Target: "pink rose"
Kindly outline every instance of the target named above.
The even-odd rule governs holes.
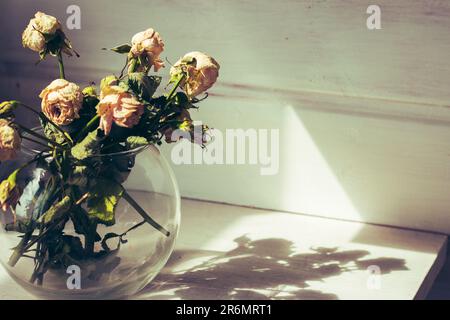
[[[122,127],[130,128],[139,123],[141,117],[144,112],[144,105],[134,96],[130,93],[117,86],[112,86],[106,87],[102,91],[99,104],[97,106],[97,112],[100,117],[100,128],[108,135],[111,130],[113,122]]]
[[[155,73],[162,67],[164,67],[164,63],[159,57],[164,49],[164,44],[158,32],[151,28],[136,34],[132,37],[132,46],[130,52],[130,56],[134,58],[142,57],[142,56],[147,58],[148,66],[149,67],[153,66]]]
[[[54,17],[41,12],[37,12],[34,18],[30,20],[29,24],[24,31],[22,35],[22,42],[23,46],[37,52],[41,52],[45,49],[46,41],[44,35],[51,35],[55,34],[57,30],[61,29],[61,25],[59,21]]]
[[[181,84],[188,96],[194,97],[211,88],[218,78],[220,66],[215,59],[204,53],[200,52],[190,52],[178,60],[170,70],[172,78],[181,72],[187,73],[187,77]]]
[[[83,95],[81,89],[75,84],[63,79],[57,79],[52,82],[41,92],[39,96],[42,100],[41,105],[43,113],[57,125],[69,125],[74,119],[79,118],[79,110],[81,109],[83,101]]]

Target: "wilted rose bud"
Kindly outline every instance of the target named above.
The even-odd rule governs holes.
[[[175,135],[178,137],[173,138],[173,133],[175,130],[179,130],[183,131],[187,133],[190,131],[192,120],[188,111],[184,109],[180,112],[180,113],[176,119],[178,121],[178,125],[175,127],[171,127],[167,129],[163,132],[165,139],[166,143],[171,143],[176,142],[183,136]]]
[[[172,78],[177,78],[182,73],[186,73],[186,79],[181,84],[181,88],[182,86],[189,97],[194,97],[204,92],[213,86],[219,75],[220,66],[215,59],[202,52],[190,52],[176,62],[170,70],[170,74]]]
[[[17,175],[19,170],[16,170],[5,180],[0,183],[0,206],[2,210],[6,212],[10,207],[15,207],[20,197],[21,193],[19,188],[17,184]]]
[[[141,69],[147,68],[149,69],[153,66],[155,73],[162,67],[164,67],[164,63],[159,56],[163,52],[164,48],[164,44],[158,32],[151,28],[148,29],[144,31],[135,34],[132,38],[132,44],[131,49],[129,53],[130,58],[144,58],[144,65],[138,66],[137,70],[131,70],[131,72],[138,71],[144,71]]]
[[[206,125],[202,124],[198,124],[194,122],[192,126],[190,131],[191,137],[191,142],[199,145],[204,146],[210,141],[210,128]]]
[[[5,101],[0,104],[0,117],[6,117],[11,115],[12,113],[20,104],[18,101],[13,100],[11,101]]]
[[[51,36],[55,35],[56,31],[61,29],[61,25],[59,21],[54,17],[41,12],[37,12],[34,18],[31,19],[28,25],[24,31],[22,35],[22,42],[23,46],[37,52],[41,52],[45,50],[46,46],[46,43]]]
[[[21,140],[20,134],[18,132],[15,128],[11,126],[9,121],[5,119],[0,119],[0,161],[4,161],[14,159],[16,156],[18,151],[20,150]]]
[[[203,146],[208,143],[209,137],[208,133],[209,131],[209,127],[191,119],[189,112],[184,108],[180,113],[176,119],[179,122],[176,126],[168,128],[163,132],[165,139],[166,143],[171,143],[176,142],[183,138],[187,139],[193,143]]]
[[[52,82],[41,92],[39,96],[42,100],[41,105],[43,113],[53,122],[58,125],[68,125],[75,119],[79,118],[79,111],[82,107],[83,97],[82,91],[80,90],[79,86],[64,79],[57,79]]]
[[[82,93],[84,96],[97,97],[97,95],[96,88],[93,86],[87,86],[89,87],[85,87],[82,91]]]
[[[135,96],[118,86],[112,86],[108,87],[104,87],[101,93],[100,101],[97,107],[97,113],[100,117],[100,124],[99,128],[103,130],[106,135],[110,133],[113,123],[114,123],[121,127],[130,128],[139,123],[141,117],[144,112],[144,106]]]

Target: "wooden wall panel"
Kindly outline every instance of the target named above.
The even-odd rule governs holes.
[[[172,62],[187,51],[198,49],[214,55],[222,64],[220,81],[194,118],[201,119],[217,128],[265,128],[280,129],[280,172],[273,176],[260,176],[258,166],[246,165],[222,166],[174,166],[183,196],[346,219],[408,227],[450,233],[450,221],[447,217],[450,206],[450,63],[448,59],[450,48],[450,3],[446,1],[377,0],[382,12],[382,29],[370,31],[366,27],[366,8],[372,1],[221,1],[216,0],[172,1],[17,1],[5,0],[0,3],[1,13],[14,17],[13,22],[2,22],[5,31],[0,36],[0,99],[18,97],[32,103],[37,103],[36,93],[57,75],[53,60],[36,67],[32,63],[36,56],[20,47],[20,34],[30,16],[38,9],[63,17],[68,4],[79,4],[82,15],[82,29],[67,32],[81,55],[81,59],[69,59],[67,70],[72,80],[85,84],[98,80],[105,74],[119,71],[123,57],[99,49],[127,42],[134,33],[150,26],[158,28],[166,43],[166,56]],[[170,147],[163,150],[170,158]]]

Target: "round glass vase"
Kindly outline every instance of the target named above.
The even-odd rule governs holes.
[[[83,253],[89,245],[87,237],[77,231],[71,219],[67,219],[58,237],[41,238],[43,234],[47,237],[51,232],[42,227],[42,217],[36,216],[37,201],[44,201],[49,173],[35,162],[20,171],[17,177],[17,183],[21,191],[21,196],[14,212],[10,209],[0,213],[0,262],[14,280],[32,294],[39,298],[56,299],[114,299],[131,297],[149,284],[164,266],[173,250],[180,223],[180,196],[174,175],[166,160],[156,147],[148,146],[130,151],[95,156],[102,161],[109,161],[131,159],[133,163],[126,179],[122,184],[127,195],[120,197],[115,209],[114,220],[110,225],[98,224],[96,230],[97,238],[91,242],[89,256]],[[0,169],[1,182],[7,178],[13,171],[37,156],[41,151],[24,146],[15,161],[8,161],[1,164]],[[49,261],[49,246],[58,250],[58,261]],[[152,221],[162,227],[164,232],[154,227]],[[77,212],[69,212],[70,217]],[[78,255],[71,252],[80,251]],[[75,249],[70,247],[75,244]]]

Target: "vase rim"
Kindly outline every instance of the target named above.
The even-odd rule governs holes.
[[[148,145],[141,146],[128,150],[117,152],[106,153],[90,155],[86,159],[92,158],[107,157],[118,156],[131,155],[135,155],[139,153],[148,148],[155,150],[155,149],[159,151],[154,145],[155,144],[146,144]],[[30,155],[37,155],[43,152],[43,150],[38,148],[39,147],[34,147],[26,146],[27,145],[23,144],[21,149],[27,154]],[[42,127],[37,126],[30,129],[36,132],[39,131],[43,131]],[[26,136],[29,133],[25,133]]]

